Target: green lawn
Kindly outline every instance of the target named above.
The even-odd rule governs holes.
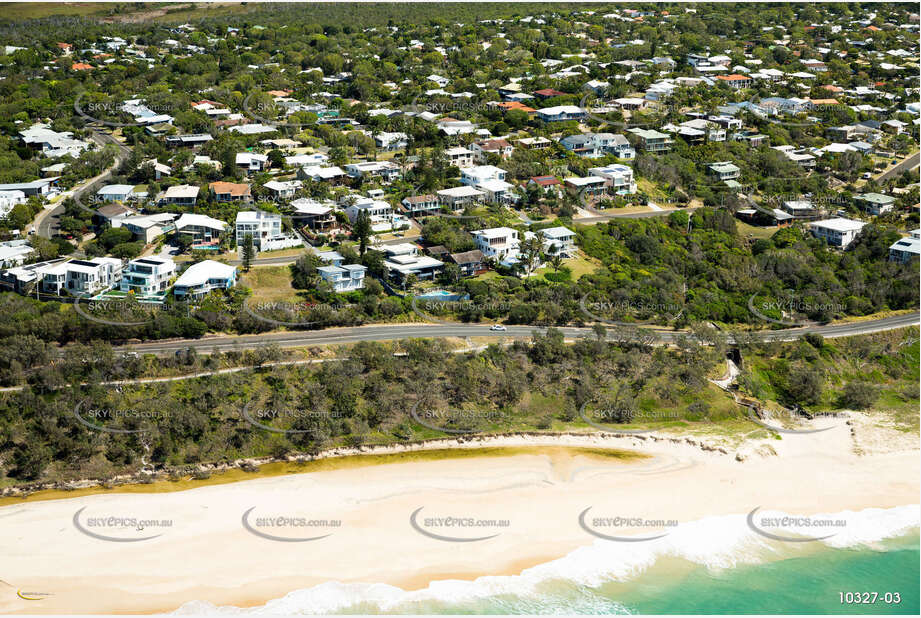
[[[253,290],[252,301],[262,302],[269,301],[287,301],[296,302],[298,298],[298,291],[291,286],[291,276],[288,266],[255,266],[248,272],[242,274],[240,280],[242,285]]]
[[[779,228],[775,227],[765,227],[753,226],[737,220],[736,225],[739,234],[744,237],[753,237],[757,239],[767,239],[773,236]]]

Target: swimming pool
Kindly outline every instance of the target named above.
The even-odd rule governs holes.
[[[418,296],[418,298],[423,299],[447,301],[469,300],[469,295],[464,293],[456,293],[443,290],[434,290]]]

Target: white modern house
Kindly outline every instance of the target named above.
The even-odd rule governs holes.
[[[345,170],[348,175],[354,178],[359,178],[378,177],[384,182],[389,182],[399,177],[401,172],[399,166],[389,161],[370,161],[366,162],[354,163],[347,164]]]
[[[472,186],[484,193],[487,201],[494,203],[505,203],[517,201],[517,197],[512,191],[515,186],[505,181],[507,171],[492,165],[480,165],[467,168],[462,168],[460,181],[463,185]]]
[[[303,246],[303,240],[297,235],[288,235],[283,232],[281,215],[259,211],[239,211],[235,221],[235,236],[238,247],[244,247],[247,233],[252,235],[254,247],[259,251],[267,251],[283,249],[292,247]]]
[[[235,231],[236,245],[243,247],[247,233],[252,236],[254,246],[261,251],[263,240],[282,235],[282,221],[280,215],[258,211],[241,211],[237,213],[235,224]]]
[[[346,214],[353,225],[356,222],[360,213],[363,212],[367,213],[371,224],[372,231],[378,232],[393,230],[394,214],[392,207],[388,203],[381,200],[376,200],[369,197],[353,198],[352,202],[345,209]]]
[[[0,242],[0,268],[8,268],[22,265],[35,252],[26,239],[19,239],[4,242]]]
[[[576,233],[562,226],[558,226],[552,228],[544,229],[537,233],[543,236],[543,250],[546,255],[559,255],[569,258],[574,256],[576,249],[574,240]],[[526,232],[526,237],[531,237],[528,235],[535,235],[531,232]]]
[[[519,252],[520,240],[518,231],[507,227],[499,227],[472,231],[471,234],[477,247],[485,257],[501,261],[511,258],[517,258]]]
[[[331,284],[335,292],[347,292],[359,289],[363,287],[367,267],[356,264],[345,264],[343,265],[333,265],[318,267],[317,270],[321,278],[325,281]]]
[[[474,165],[476,154],[473,150],[458,146],[445,150],[445,155],[451,165],[460,168],[468,167]]]
[[[470,204],[481,202],[485,199],[486,193],[471,186],[463,185],[463,186],[440,190],[436,192],[440,204],[447,206],[455,211],[461,210]]]
[[[23,191],[15,190],[17,191],[0,191],[0,217],[5,217],[12,209],[15,206],[26,202],[26,197]]]
[[[176,272],[176,266],[172,259],[152,256],[131,260],[123,272],[120,287],[122,292],[132,292],[138,297],[142,298],[154,296],[166,291],[169,286],[169,282]]]
[[[292,198],[301,187],[303,183],[299,180],[279,181],[274,180],[264,183],[264,187],[272,193],[275,198],[282,199],[287,199]]]
[[[42,290],[48,293],[60,295],[65,292],[75,296],[92,295],[112,288],[119,284],[121,279],[123,266],[120,259],[105,257],[98,257],[90,260],[73,260],[56,265],[44,273],[41,284]]]
[[[588,172],[592,176],[600,177],[605,179],[605,185],[608,190],[618,194],[631,194],[636,193],[637,187],[634,181],[634,176],[633,169],[628,166],[619,164],[613,164],[608,166],[588,168]]]
[[[834,218],[810,223],[810,229],[813,235],[818,238],[823,239],[831,246],[847,249],[853,243],[860,231],[867,224],[864,222],[841,218]]]
[[[268,155],[245,152],[243,153],[237,153],[235,159],[236,165],[250,174],[261,172],[268,167]]]
[[[193,298],[200,297],[216,289],[228,289],[234,286],[236,282],[236,267],[210,260],[206,260],[189,266],[176,281],[173,287],[173,293],[178,298]]]
[[[176,234],[192,236],[195,243],[208,243],[217,241],[229,225],[225,222],[205,215],[190,213],[183,213],[175,223]]]

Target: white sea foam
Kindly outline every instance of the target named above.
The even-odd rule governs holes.
[[[414,613],[413,607],[429,608],[432,603],[469,606],[485,599],[517,599],[516,608],[526,607],[527,613],[571,613],[574,608],[557,604],[547,590],[548,582],[563,581],[581,589],[597,587],[607,582],[632,580],[661,558],[670,557],[683,559],[712,569],[722,569],[765,561],[801,546],[818,543],[837,548],[874,544],[887,539],[908,534],[921,523],[921,506],[911,505],[886,509],[873,508],[857,511],[812,515],[811,519],[845,520],[845,525],[819,529],[805,526],[764,530],[776,535],[813,537],[834,534],[830,538],[812,543],[785,543],[769,539],[748,528],[746,514],[709,517],[679,525],[662,538],[646,542],[632,543],[598,540],[559,559],[530,568],[515,576],[484,576],[472,581],[447,580],[433,582],[425,589],[410,592],[387,584],[330,582],[294,592],[256,608],[219,607],[207,602],[195,601],[184,604],[175,614],[260,614],[324,614],[346,610]],[[755,522],[761,517],[778,517],[786,513],[765,508],[758,512]],[[626,613],[625,608],[607,607],[605,613]]]

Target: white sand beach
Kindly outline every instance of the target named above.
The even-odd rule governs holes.
[[[60,500],[32,501],[0,507],[0,613],[152,613],[173,611],[192,600],[247,608],[325,582],[390,584],[408,590],[424,588],[432,581],[515,574],[599,541],[579,524],[579,515],[591,506],[591,519],[620,517],[688,522],[710,516],[748,513],[757,507],[805,515],[917,504],[919,491],[917,435],[882,429],[858,417],[849,425],[839,421],[827,432],[795,435],[743,446],[744,457],[738,462],[735,448],[723,453],[678,440],[604,436],[504,437],[453,445],[462,449],[483,446],[530,447],[506,456],[471,457],[336,469],[266,478],[167,493],[107,493]],[[631,449],[648,457],[627,460],[599,457],[566,447]],[[137,525],[121,528],[92,525],[110,517],[169,520],[170,526]],[[606,535],[653,535],[663,528],[642,525],[604,529]],[[292,517],[304,526],[265,526],[266,517],[278,525],[278,517]],[[453,525],[436,525],[430,519],[450,517]],[[129,539],[125,541],[102,540],[89,534]],[[324,538],[298,541],[271,539],[256,533],[289,539]],[[490,536],[477,542],[456,540]]]

